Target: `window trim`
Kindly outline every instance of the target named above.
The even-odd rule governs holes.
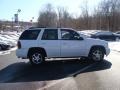
[[[62,39],[62,31],[71,31],[75,32],[74,30],[66,29],[61,29],[61,40],[64,40],[69,41],[67,40],[72,41],[79,41],[76,39]],[[76,32],[78,34],[80,38],[80,35]]]
[[[37,30],[38,29],[28,30],[30,29],[26,30],[25,30],[21,35],[19,38],[19,40],[37,40],[39,36],[40,32],[41,34],[41,29]],[[24,38],[26,39],[20,38],[24,36],[22,36],[23,34],[23,33],[28,32],[30,31],[38,31],[37,37],[34,39],[28,39]]]

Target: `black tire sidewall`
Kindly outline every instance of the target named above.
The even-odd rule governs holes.
[[[2,45],[0,45],[0,52],[2,49]]]
[[[98,48],[94,48],[90,51],[89,58],[91,60],[97,62],[103,61],[104,57],[104,52],[102,48],[96,47]],[[95,50],[98,50],[102,52],[102,56],[100,60],[98,61],[93,59],[93,52],[97,51]]]
[[[38,51],[34,51],[30,53],[29,58],[31,64],[34,65],[38,65],[42,64],[45,60],[45,58],[43,54],[41,53],[43,52]],[[41,63],[37,64],[32,61],[32,58],[33,54],[34,54],[37,53],[41,54],[42,58],[42,59]]]

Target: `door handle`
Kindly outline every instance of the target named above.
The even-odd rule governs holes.
[[[47,43],[42,43],[40,44],[45,45]]]
[[[66,45],[68,43],[63,43],[63,45]]]

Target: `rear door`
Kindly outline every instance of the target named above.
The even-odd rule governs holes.
[[[47,57],[60,57],[60,41],[58,39],[58,29],[45,29],[41,38],[40,44],[39,45],[45,49],[47,53]]]

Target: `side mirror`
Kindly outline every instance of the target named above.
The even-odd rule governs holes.
[[[74,40],[84,40],[83,37],[74,37]]]
[[[79,40],[84,40],[83,37],[79,37]]]
[[[71,39],[76,40],[84,40],[83,37],[77,36],[75,36]]]

